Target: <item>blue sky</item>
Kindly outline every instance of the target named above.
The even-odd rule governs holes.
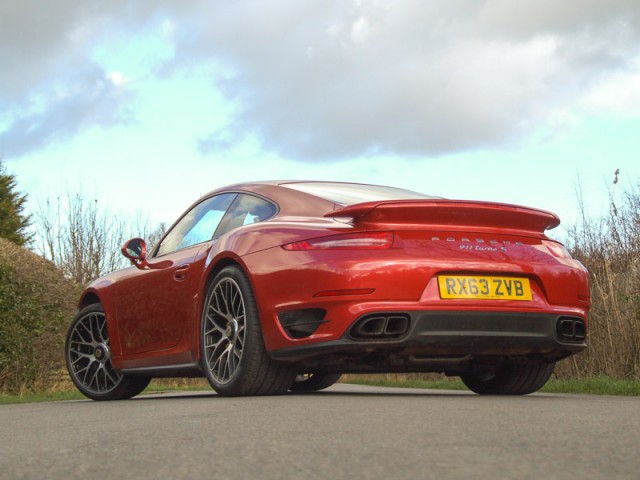
[[[2,2],[0,10],[0,154],[34,209],[45,199],[79,191],[98,200],[117,215],[145,213],[152,223],[170,222],[195,199],[210,190],[236,182],[271,179],[321,179],[386,184],[451,198],[482,199],[533,206],[557,212],[566,224],[578,220],[576,188],[580,182],[588,211],[596,216],[606,210],[607,197],[616,169],[621,171],[614,195],[638,181],[640,172],[640,3],[630,0],[549,1],[461,0],[447,1],[285,0],[228,2],[187,0],[85,2],[80,0],[62,0],[48,12],[39,1]]]

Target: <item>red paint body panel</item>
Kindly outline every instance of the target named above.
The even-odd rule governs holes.
[[[287,181],[233,186],[210,193],[196,202],[226,191],[258,196],[279,207],[276,215],[267,221],[240,226],[214,239],[155,258],[153,251],[146,260],[152,268],[140,269],[132,267],[108,275],[92,283],[83,294],[83,300],[97,296],[105,311],[110,334],[114,368],[124,370],[198,364],[201,314],[208,280],[222,267],[231,263],[240,266],[249,278],[257,302],[266,350],[281,358],[302,348],[319,347],[313,358],[316,366],[323,362],[323,345],[330,346],[332,356],[343,345],[362,354],[369,352],[419,353],[428,357],[429,349],[416,341],[361,344],[352,341],[349,333],[355,322],[369,314],[400,311],[410,317],[411,328],[423,321],[418,318],[425,312],[458,312],[462,318],[471,313],[483,313],[564,316],[587,320],[590,296],[587,272],[582,265],[565,254],[562,247],[546,238],[544,231],[559,224],[558,218],[550,213],[529,208],[485,202],[455,201],[442,199],[373,201],[346,206],[287,187]],[[440,299],[437,276],[442,274],[503,276],[529,279],[532,301],[504,300]],[[388,249],[288,251],[281,247],[290,243],[348,233],[393,231],[393,242]],[[283,312],[306,312],[308,308],[327,312],[314,331],[303,338],[293,338],[278,319]],[[560,358],[587,346],[560,342],[557,347],[532,347],[531,353]],[[333,369],[339,369],[340,362],[333,357]],[[525,351],[520,347],[504,355]]]

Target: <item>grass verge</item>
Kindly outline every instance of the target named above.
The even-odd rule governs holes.
[[[62,391],[38,393],[25,393],[20,395],[4,394],[0,394],[0,405],[17,404],[42,402],[70,400],[77,400],[85,398],[78,390],[70,390],[68,391]]]
[[[628,396],[640,396],[640,381],[635,380],[620,379],[602,376],[589,378],[579,379],[568,379],[562,380],[552,379],[543,387],[542,391],[550,393],[575,393],[605,395]]]
[[[0,393],[0,405],[31,403],[56,401],[75,400],[84,400],[88,399],[72,386],[69,384],[65,389],[56,391],[37,393],[28,392],[18,395],[13,395]],[[173,391],[182,391],[209,390],[210,388],[206,381],[197,379],[176,379],[174,380],[162,380],[152,381],[142,394],[148,394]]]

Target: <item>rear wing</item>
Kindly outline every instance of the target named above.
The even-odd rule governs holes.
[[[560,223],[559,217],[550,212],[531,208],[507,204],[489,202],[437,199],[428,199],[424,200],[400,200],[359,203],[335,210],[324,216],[337,218],[344,217],[351,218],[354,224],[369,225],[373,228],[384,226],[388,228],[400,227],[440,229],[445,230],[456,229],[472,229],[476,231],[493,231],[500,229],[513,233],[541,235],[547,230],[557,227]]]

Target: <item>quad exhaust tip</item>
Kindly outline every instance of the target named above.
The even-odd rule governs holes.
[[[557,326],[556,328],[558,337],[560,340],[571,341],[585,341],[587,334],[586,324],[583,319],[576,317],[560,317],[557,322]]]
[[[401,337],[408,332],[410,323],[408,316],[403,314],[385,314],[381,315],[378,314],[365,317],[357,321],[351,329],[350,334],[351,338],[356,339],[393,339]]]

